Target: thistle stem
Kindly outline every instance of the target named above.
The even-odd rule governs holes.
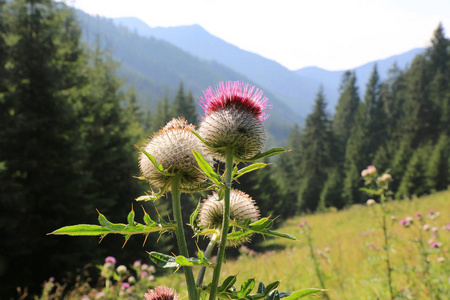
[[[211,256],[212,251],[214,247],[216,244],[216,234],[214,234],[211,239],[205,251],[205,255],[206,259],[209,259]],[[206,267],[202,267],[199,273],[197,278],[196,285],[197,287],[201,287],[205,275],[206,269]]]
[[[388,281],[390,296],[391,300],[395,298],[394,297],[392,282],[392,270],[390,261],[389,248],[389,238],[387,230],[386,215],[384,211],[383,218],[383,227],[382,225],[383,230],[385,247],[384,247],[386,255],[386,265],[387,269]]]
[[[176,174],[172,180],[172,202],[174,218],[177,224],[176,231],[176,236],[180,255],[184,256],[187,258],[189,257],[188,250],[183,227],[183,223],[181,211],[181,206],[180,202],[181,198],[180,184],[181,180],[181,174]],[[183,270],[185,274],[189,300],[197,300],[197,291],[195,286],[195,282],[193,272],[191,267],[185,266],[184,265]]]
[[[213,277],[211,287],[210,300],[215,300],[217,292],[221,268],[224,258],[228,231],[229,227],[230,205],[231,178],[233,166],[233,155],[231,146],[228,146],[226,150],[226,160],[225,169],[226,167],[225,182],[226,186],[224,196],[224,209],[221,238],[218,251],[216,266],[214,269]]]

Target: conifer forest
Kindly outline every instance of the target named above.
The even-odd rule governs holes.
[[[140,173],[138,162],[139,150],[150,137],[174,117],[183,117],[190,123],[198,126],[202,119],[198,99],[185,82],[179,81],[176,93],[159,99],[154,107],[143,106],[135,89],[125,86],[124,79],[117,75],[118,62],[105,49],[82,42],[80,28],[74,12],[60,1],[44,0],[0,0],[0,299],[18,298],[17,287],[28,288],[29,295],[41,294],[43,282],[52,276],[70,286],[74,285],[79,273],[90,272],[108,256],[113,256],[124,264],[133,264],[135,260],[150,261],[142,239],[131,238],[122,250],[123,238],[119,236],[107,236],[100,244],[93,238],[46,236],[64,225],[97,223],[99,212],[112,220],[125,221],[131,208],[142,216],[141,203],[131,202],[149,189],[148,183],[136,179]],[[450,184],[450,42],[441,24],[436,24],[435,32],[430,32],[430,45],[423,54],[417,55],[407,68],[392,65],[387,80],[381,80],[375,64],[369,82],[360,82],[352,70],[346,71],[341,79],[339,100],[335,108],[328,108],[326,96],[320,88],[315,98],[311,100],[312,111],[304,120],[291,128],[289,138],[280,146],[290,151],[263,161],[270,165],[249,176],[241,176],[233,186],[257,199],[260,215],[277,217],[276,227],[295,217],[346,210],[355,205],[367,203],[367,194],[360,191],[366,184],[360,173],[371,165],[392,176],[387,197],[394,201],[424,196],[447,190]],[[150,235],[145,243],[153,250],[170,252],[177,247],[171,235]],[[145,211],[153,218],[169,216],[173,211],[168,201],[145,202]],[[195,193],[191,195],[182,194],[183,218],[188,221],[202,194]],[[206,247],[207,243],[201,239],[188,241],[188,248],[192,252]],[[256,235],[252,240],[256,249],[266,240]],[[236,258],[243,252],[231,247],[229,256]],[[364,95],[359,92],[363,85],[365,89]]]

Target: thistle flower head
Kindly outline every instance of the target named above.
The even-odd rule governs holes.
[[[214,158],[224,161],[226,156],[226,147],[231,147],[236,158],[240,157],[246,159],[253,157],[261,151],[265,142],[265,132],[262,123],[268,116],[267,111],[269,107],[267,104],[268,99],[264,97],[262,91],[243,83],[230,81],[225,83],[221,82],[214,89],[210,87],[204,91],[204,98],[200,98],[200,103],[204,110],[205,114],[199,128],[199,133],[212,147],[210,151]]]
[[[368,199],[366,203],[368,205],[366,206],[371,206],[377,203],[376,202],[374,199]]]
[[[165,286],[158,286],[153,290],[149,290],[144,296],[146,300],[178,300],[180,295],[176,294],[176,293],[174,289],[169,288]]]
[[[258,208],[255,204],[255,202],[250,196],[243,192],[236,190],[231,190],[230,197],[230,219],[233,220],[242,222],[249,219],[252,223],[258,220],[260,215]],[[200,226],[210,229],[215,229],[219,230],[222,226],[224,207],[224,201],[219,199],[218,193],[214,193],[206,199],[203,203],[199,213],[199,222]],[[227,246],[238,246],[249,240],[249,237],[242,237],[238,239],[227,239]]]
[[[177,173],[181,174],[181,189],[191,189],[197,187],[206,180],[206,176],[199,170],[198,165],[192,151],[193,149],[200,152],[206,160],[212,164],[212,158],[204,153],[205,147],[203,144],[192,132],[196,127],[190,124],[183,118],[174,118],[163,128],[152,137],[144,148],[145,151],[153,156],[158,164],[161,164],[164,169],[171,173]],[[151,184],[158,188],[162,188],[171,180],[172,176],[166,175],[160,172],[149,159],[145,154],[141,153],[139,162],[141,171],[144,177],[148,178]]]

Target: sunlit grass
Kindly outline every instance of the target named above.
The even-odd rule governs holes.
[[[293,241],[282,239],[268,239],[264,244],[268,246],[275,244],[284,247],[283,250],[264,252],[252,257],[242,255],[236,260],[229,260],[222,268],[222,278],[231,274],[238,274],[238,285],[246,279],[256,277],[257,282],[269,283],[281,279],[280,291],[292,291],[310,287],[319,287],[319,282],[315,275],[313,262],[311,261],[305,237],[301,233],[298,223],[303,220],[307,220],[311,227],[314,247],[323,271],[330,298],[335,299],[385,299],[389,297],[387,282],[387,273],[383,248],[383,236],[381,226],[381,213],[377,213],[378,206],[355,205],[343,211],[301,216],[287,220],[278,231],[295,235],[299,240]],[[442,293],[442,289],[449,285],[449,252],[450,232],[441,228],[450,221],[450,191],[444,191],[418,199],[395,201],[388,204],[390,216],[396,217],[389,225],[392,249],[391,260],[393,267],[392,274],[395,294],[407,299],[430,299],[429,291],[424,283],[424,262],[415,240],[419,237],[420,223],[416,218],[412,227],[406,228],[399,224],[400,219],[409,216],[414,217],[416,212],[421,212],[425,217],[430,209],[440,213],[439,217],[433,220],[424,218],[424,222],[438,227],[442,248],[432,249],[426,244],[429,255],[430,272],[435,295]],[[181,272],[177,274],[157,279],[157,284],[165,284],[176,288],[183,294],[183,278]],[[423,232],[425,243],[431,238],[431,232]],[[204,282],[209,282],[212,275],[208,272]],[[438,257],[443,257],[447,260],[442,263],[437,262]],[[442,294],[441,299],[447,297]]]

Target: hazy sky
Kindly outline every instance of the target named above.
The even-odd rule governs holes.
[[[274,60],[292,70],[308,66],[317,66],[330,70],[350,69],[370,61],[384,58],[407,51],[413,48],[429,46],[433,32],[441,21],[446,31],[446,36],[450,36],[450,0],[223,0],[67,0],[66,2],[91,14],[96,14],[107,17],[138,17],[152,27],[198,24],[214,35],[241,48]]]

